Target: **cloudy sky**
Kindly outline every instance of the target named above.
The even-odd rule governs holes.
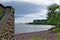
[[[47,12],[47,7],[52,4],[55,3],[60,4],[60,0],[2,0],[4,1],[0,0],[0,3],[6,6],[13,6],[15,9],[15,23],[24,23],[31,22],[35,19],[46,19],[47,15],[46,16]]]

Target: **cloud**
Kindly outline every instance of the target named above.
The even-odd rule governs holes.
[[[2,3],[13,1],[11,0],[0,0],[0,3],[4,2]]]
[[[5,3],[4,0],[0,2],[5,5],[6,7],[6,5],[11,6],[13,6],[15,9],[15,23],[24,23],[31,22],[35,19],[46,19],[47,15],[47,6],[48,6],[54,3],[60,4],[60,1],[58,0],[6,0],[8,1],[5,0]]]
[[[32,14],[19,15],[19,16],[22,16],[22,17],[19,17],[15,19],[15,23],[28,23],[28,22],[32,22],[34,19],[46,19],[47,15],[46,15],[47,13],[46,12],[47,10],[43,10],[40,12],[34,14],[32,13]],[[44,11],[42,12],[42,11]],[[18,14],[17,15],[18,15]]]
[[[31,22],[35,19],[47,19],[44,17],[45,18],[41,17],[29,17],[31,18],[27,17],[22,17],[24,18],[20,17],[22,18],[17,18],[15,19],[15,23],[26,23]]]
[[[31,3],[26,3],[26,2],[6,2],[6,3],[3,3],[6,6],[7,5],[9,6],[12,5],[15,8],[15,23],[28,22],[31,20],[32,21],[33,19],[38,19],[39,17],[38,16],[39,16],[39,13],[41,12],[41,10],[45,9],[46,6],[43,5],[36,5]],[[41,17],[43,17],[41,16]],[[29,19],[30,18],[30,19]],[[27,19],[28,19],[28,20]],[[25,21],[24,21],[25,20]],[[27,20],[27,21],[26,21]]]
[[[43,4],[41,5],[49,5],[53,3],[55,3],[60,4],[60,0],[2,0],[4,1],[0,0],[0,2],[5,2],[3,3],[8,2],[24,2],[31,3],[39,5]]]
[[[60,0],[13,0],[19,2],[19,1],[26,2],[27,2],[39,5],[41,4],[44,5],[49,5],[53,3],[55,3],[60,4]]]
[[[9,5],[10,7],[10,5],[14,7],[16,12],[17,13],[21,13],[21,14],[25,13],[24,14],[28,13],[32,13],[41,12],[38,10],[40,10],[44,9],[40,7],[44,7],[45,9],[45,6],[43,5],[36,5],[31,3],[21,2],[8,2],[6,3],[2,3],[5,5]]]

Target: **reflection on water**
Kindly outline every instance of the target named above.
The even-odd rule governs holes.
[[[38,31],[42,31],[50,29],[52,26],[50,25],[33,25],[21,24],[15,24],[15,34],[22,33],[34,32]]]

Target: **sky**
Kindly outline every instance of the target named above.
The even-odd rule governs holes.
[[[15,8],[15,23],[25,23],[32,22],[35,18],[35,20],[40,19],[46,19],[47,17],[47,7],[52,4],[57,3],[55,4],[60,4],[60,0],[2,0],[4,1],[0,0],[0,3],[4,5],[5,6],[13,6],[11,7]]]

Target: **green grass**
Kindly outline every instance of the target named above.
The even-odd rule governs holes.
[[[51,29],[53,30],[51,31],[57,32],[55,33],[60,33],[60,27],[55,27]]]
[[[52,30],[53,32],[57,33],[58,36],[54,39],[56,40],[60,40],[60,27],[53,27]],[[41,38],[31,38],[28,40],[45,40],[47,39]]]
[[[57,33],[58,37],[57,35],[57,38],[54,39],[56,40],[60,40],[60,27],[56,27],[52,28],[52,31],[56,33]]]
[[[60,37],[59,37],[54,40],[60,40]]]
[[[58,37],[54,40],[60,40],[60,33],[58,33]]]
[[[47,39],[41,38],[31,38],[28,40],[45,40]]]

